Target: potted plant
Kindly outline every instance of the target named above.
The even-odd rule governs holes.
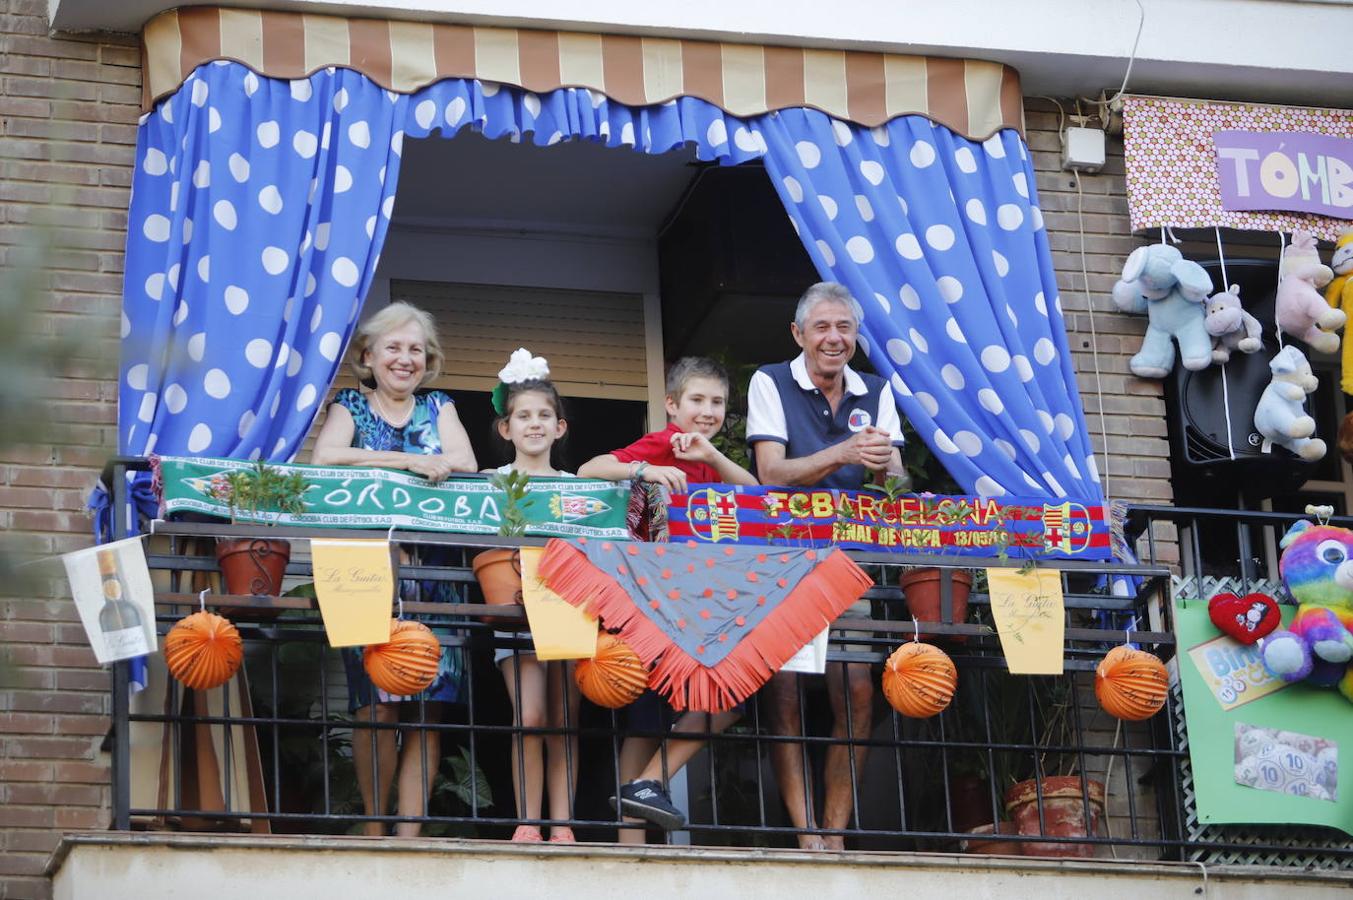
[[[967,852],[1060,857],[1094,857],[1096,845],[1070,842],[982,840],[986,834],[1069,837],[1097,835],[1104,816],[1106,795],[1103,782],[1078,774],[1081,754],[1064,748],[1077,746],[1074,704],[1077,700],[1075,681],[1069,677],[1013,675],[1003,671],[980,669],[964,671],[966,689],[957,696],[947,723],[954,740],[967,744],[1021,744],[1035,749],[1015,750],[966,748],[950,752],[950,804],[955,829],[975,835],[965,846]],[[969,827],[963,801],[970,792],[980,796],[982,824]],[[977,780],[975,785],[960,785],[965,778]],[[999,820],[991,822],[994,805]]]
[[[890,503],[909,491],[914,483],[924,483],[940,493],[955,494],[961,490],[920,440],[913,433],[906,445],[905,476],[891,476],[881,485],[865,485],[883,494]],[[900,576],[899,583],[910,615],[920,622],[942,622],[942,585],[944,574],[938,567],[910,567]],[[952,570],[951,575],[951,623],[963,623],[967,615],[967,603],[973,580],[972,572],[966,570]],[[967,504],[941,505],[923,496],[922,503],[927,505],[926,517],[944,520],[947,516],[957,522],[971,511]],[[952,636],[948,639],[961,644],[962,637]],[[921,633],[920,638],[932,637]]]
[[[1003,774],[1003,811],[1020,835],[1068,837],[1096,835],[1104,815],[1106,795],[1103,783],[1078,773],[1082,754],[1065,748],[1077,745],[1074,704],[1078,701],[1074,679],[1066,676],[1020,676],[1001,674],[995,680],[1015,683],[1023,697],[997,699],[1004,709],[1005,741],[1034,744],[1036,751],[1006,759],[1010,767]],[[1025,841],[1023,855],[1062,857],[1094,857],[1095,845],[1082,843]]]
[[[288,473],[257,460],[253,467],[234,471],[213,482],[212,496],[229,503],[232,525],[246,512],[251,521],[257,521],[267,513],[285,513],[298,514],[304,512],[303,496],[308,486],[304,476],[296,472]],[[279,594],[291,548],[288,540],[249,537],[217,539],[216,554],[228,593],[255,596],[274,596]],[[253,608],[222,610],[227,615],[252,615],[258,617],[275,617],[279,611]]]
[[[474,558],[472,566],[485,598],[485,602],[490,605],[521,604],[521,574],[520,551],[514,548],[499,548],[481,552]],[[522,503],[528,494],[529,476],[513,470],[490,476],[489,482],[504,493],[505,501],[498,533],[501,537],[519,537],[525,534],[527,523]],[[497,618],[485,618],[490,622],[498,621]]]

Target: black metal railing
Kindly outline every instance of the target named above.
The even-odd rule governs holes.
[[[773,733],[767,710],[753,698],[740,722],[720,734],[630,722],[626,713],[588,705],[556,726],[522,724],[492,658],[495,647],[525,648],[522,639],[495,634],[494,622],[521,616],[519,607],[484,607],[468,563],[484,547],[536,544],[540,541],[396,531],[392,537],[411,554],[398,578],[449,585],[454,602],[422,603],[415,588],[404,593],[404,614],[444,616],[437,639],[466,654],[462,701],[441,709],[420,702],[401,704],[401,721],[353,718],[343,701],[343,675],[309,598],[207,595],[210,606],[231,606],[246,647],[245,682],[211,691],[205,708],[170,679],[162,706],[130,710],[125,663],[114,666],[114,828],[165,827],[340,833],[366,828],[507,839],[519,824],[571,827],[580,840],[612,841],[626,828],[607,800],[620,791],[623,741],[637,735],[668,745],[684,737],[708,742],[673,789],[689,823],[667,840],[716,845],[790,846],[809,838],[848,840],[853,849],[979,850],[985,852],[1179,859],[1192,850],[1229,846],[1189,836],[1173,697],[1162,712],[1144,723],[1119,723],[1095,701],[1093,668],[1108,649],[1129,640],[1169,661],[1176,649],[1170,625],[1169,570],[1160,564],[1039,563],[1060,573],[1065,596],[1064,675],[1015,677],[1008,673],[980,582],[967,597],[968,616],[957,616],[956,572],[1000,560],[851,552],[874,578],[869,615],[846,615],[830,631],[828,664],[867,667],[872,685],[867,733],[856,732],[852,692],[843,691],[845,733],[832,733],[830,703],[817,677],[798,678],[799,734]],[[217,565],[205,547],[219,537],[260,536],[296,540],[335,532],[171,521],[157,524],[147,558],[157,576],[156,619],[161,634],[200,604],[200,583]],[[951,707],[932,719],[906,719],[890,709],[877,689],[881,665],[896,647],[919,633],[944,647],[959,669],[958,689]],[[367,810],[355,793],[355,744],[395,732],[419,751],[409,762],[430,787],[431,799],[412,813]],[[567,816],[528,819],[518,816],[510,751],[514,738],[564,735],[569,768],[578,767]],[[852,812],[838,828],[805,810],[812,826],[795,827],[779,796],[772,748],[793,744],[804,747],[804,775],[821,783],[825,754],[839,761],[833,775],[848,786]],[[941,611],[935,622],[912,619],[899,583],[901,573],[914,565],[940,568]],[[1019,834],[997,824],[1012,817],[1006,790],[1021,780],[1030,785]],[[152,729],[135,746],[157,748],[170,765],[131,765],[132,729]],[[213,770],[184,751],[205,741],[213,747],[218,781],[204,793],[201,773]],[[1136,590],[1125,596],[1109,588],[1111,579],[1134,575]],[[309,577],[308,562],[294,559],[287,571],[297,581]],[[431,753],[421,737],[436,734],[439,748]],[[344,532],[345,536],[388,537],[387,532]],[[1148,508],[1142,515],[1164,519],[1169,510]],[[442,557],[435,566],[422,558],[432,548]],[[377,760],[370,775],[377,785],[384,775]]]

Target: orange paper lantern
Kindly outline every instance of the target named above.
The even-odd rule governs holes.
[[[1116,717],[1130,721],[1144,720],[1158,712],[1164,704],[1168,689],[1168,676],[1164,665],[1154,654],[1120,645],[1110,651],[1096,668],[1095,689],[1096,697],[1103,708]]]
[[[929,718],[943,711],[951,702],[957,683],[956,666],[945,652],[930,644],[913,642],[902,645],[887,660],[882,676],[882,686],[884,694],[890,704],[903,715],[916,718]]]
[[[183,618],[170,629],[164,640],[164,653],[168,670],[172,676],[190,689],[207,690],[223,685],[236,673],[242,661],[242,640],[235,626],[221,616],[211,612],[202,611]]]
[[[579,660],[575,668],[575,679],[583,695],[599,706],[615,709],[623,707],[637,699],[648,686],[648,672],[635,652],[616,636],[603,632],[598,635],[595,658]]]
[[[389,694],[397,696],[411,696],[426,690],[437,677],[440,665],[441,647],[436,637],[426,625],[412,620],[392,620],[390,639],[385,643],[367,646],[363,651],[364,667],[373,684]]]

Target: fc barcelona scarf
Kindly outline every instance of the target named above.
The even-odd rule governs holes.
[[[554,538],[548,545],[538,571],[549,587],[570,603],[600,617],[607,628],[619,628],[621,636],[650,670],[650,684],[677,710],[724,711],[749,697],[799,650],[865,593],[873,581],[840,550],[698,545],[694,543],[635,543],[580,539],[575,544]]]

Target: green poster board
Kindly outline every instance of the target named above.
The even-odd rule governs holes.
[[[1200,822],[1211,824],[1301,824],[1331,826],[1353,835],[1353,706],[1335,690],[1276,682],[1263,669],[1258,650],[1221,635],[1209,618],[1205,602],[1176,600],[1175,620],[1190,753]],[[1323,774],[1312,787],[1311,760]],[[1296,609],[1285,605],[1283,619],[1289,621]],[[1337,774],[1324,767],[1334,760]]]

